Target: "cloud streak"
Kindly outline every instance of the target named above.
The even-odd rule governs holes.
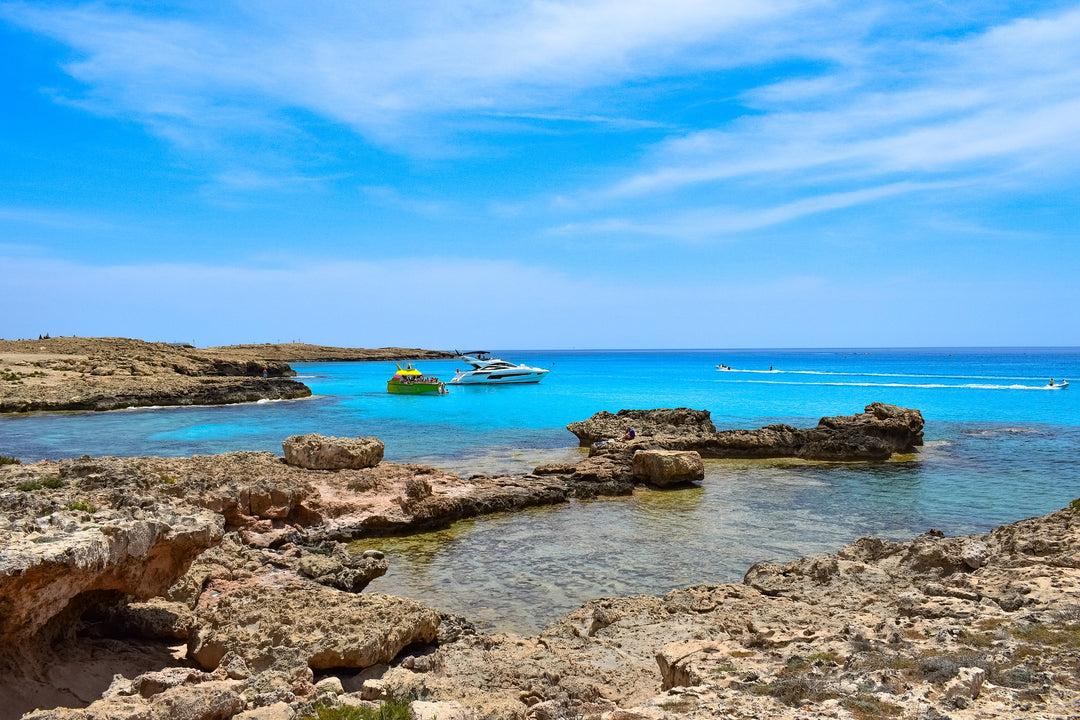
[[[700,184],[771,179],[796,187],[838,181],[858,182],[899,175],[915,178],[977,172],[1006,173],[1029,164],[1045,165],[1048,158],[1075,165],[1080,156],[1080,9],[1052,16],[1017,21],[962,40],[912,49],[906,43],[891,49],[875,46],[876,57],[854,69],[842,67],[823,77],[756,88],[745,93],[744,100],[758,115],[748,116],[723,128],[700,130],[664,141],[652,151],[652,167],[627,177],[609,188],[611,197],[629,197],[673,191]],[[899,75],[892,67],[904,60],[918,66]]]

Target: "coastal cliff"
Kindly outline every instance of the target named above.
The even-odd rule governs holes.
[[[198,349],[190,346],[119,338],[88,338],[60,337],[35,340],[0,340],[0,413],[82,410],[110,410],[133,407],[189,405],[213,405],[309,397],[311,389],[291,377],[297,375],[288,362],[363,360],[394,360],[453,356],[447,352],[400,348],[336,348],[292,343],[277,345],[244,345]]]
[[[417,698],[412,711],[423,718],[597,718],[604,720],[735,717],[806,718],[970,718],[1065,717],[1080,704],[1074,657],[1080,645],[1080,504],[983,534],[951,539],[931,531],[905,543],[865,537],[829,555],[751,567],[741,583],[682,588],[664,595],[596,599],[532,637],[482,633],[465,619],[401,598],[362,592],[369,581],[386,571],[387,561],[377,550],[352,556],[339,541],[347,538],[420,530],[468,516],[621,491],[634,475],[621,453],[591,456],[574,465],[549,466],[527,476],[462,478],[433,468],[382,461],[381,442],[305,436],[286,440],[287,459],[261,451],[188,458],[84,458],[0,466],[0,695],[8,699],[0,719],[40,707],[72,707],[28,713],[27,718],[300,718],[318,706],[363,705],[395,698]]]

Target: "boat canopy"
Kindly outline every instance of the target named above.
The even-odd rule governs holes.
[[[422,374],[419,370],[409,367],[403,369],[395,363],[397,367],[397,371],[395,374],[399,376],[421,376]]]

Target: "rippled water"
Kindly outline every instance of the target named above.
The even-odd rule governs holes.
[[[738,581],[751,563],[830,551],[866,533],[902,540],[934,527],[950,534],[987,531],[993,526],[1058,509],[1080,494],[1080,386],[1049,390],[1048,378],[1080,378],[1080,349],[958,350],[580,351],[498,353],[509,359],[552,369],[542,384],[507,387],[453,387],[447,396],[396,396],[384,392],[392,363],[304,364],[296,367],[317,396],[307,400],[222,407],[149,409],[102,413],[62,413],[0,418],[0,453],[28,460],[79,455],[191,455],[246,449],[280,450],[281,439],[297,433],[381,437],[390,460],[425,462],[464,474],[524,473],[542,462],[575,460],[581,452],[564,425],[602,410],[683,406],[708,409],[720,428],[754,428],[777,421],[808,427],[823,415],[850,414],[877,400],[920,409],[926,420],[926,446],[910,460],[880,464],[842,464],[710,461],[701,487],[672,491],[639,490],[632,497],[604,499],[462,522],[440,533],[368,542],[389,552],[392,570],[370,589],[418,598],[500,629],[535,630],[592,597],[662,592],[691,583]],[[423,372],[451,376],[455,361],[420,363]],[[721,361],[736,370],[718,372]]]
[[[1056,509],[1080,494],[1080,474],[1073,466],[1080,433],[1075,430],[1064,436],[1043,430],[959,425],[948,427],[949,440],[932,441],[916,456],[882,464],[707,460],[706,477],[699,487],[668,491],[639,489],[629,498],[608,498],[463,521],[446,530],[418,536],[359,541],[355,549],[379,548],[387,552],[392,563],[388,574],[372,583],[369,590],[417,598],[498,630],[534,632],[593,597],[662,593],[689,584],[739,581],[750,565],[762,560],[781,561],[834,550],[865,534],[893,539],[906,539],[932,528],[951,534],[984,532],[999,524]]]

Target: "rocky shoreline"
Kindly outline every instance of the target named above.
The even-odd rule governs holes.
[[[243,345],[197,349],[189,346],[119,338],[77,338],[60,337],[35,340],[0,340],[0,414],[39,411],[94,411],[153,406],[210,405],[310,397],[311,389],[294,378],[289,362],[404,360],[453,357],[449,352],[402,348],[337,348],[293,343],[276,345]]]
[[[689,447],[713,437],[694,410],[679,409],[598,414],[592,427],[622,432],[629,422],[639,431],[635,440],[594,440],[589,457],[576,464],[543,466],[524,476],[462,478],[433,468],[383,462],[381,442],[302,436],[284,442],[285,458],[261,451],[184,458],[82,458],[0,466],[0,692],[0,718],[193,718],[301,718],[320,706],[365,705],[393,698],[411,699],[415,717],[639,720],[669,718],[956,718],[1075,717],[1080,698],[1076,671],[1080,640],[1080,504],[976,536],[949,539],[933,531],[901,544],[865,537],[831,555],[750,567],[742,583],[684,588],[664,596],[596,599],[531,637],[478,632],[468,621],[409,600],[361,591],[388,567],[380,552],[350,555],[341,543],[349,538],[418,531],[476,515],[692,479],[694,463],[663,460],[699,455]],[[882,437],[882,424],[904,425],[921,442],[921,417],[914,411],[877,404],[832,426],[847,437]]]

